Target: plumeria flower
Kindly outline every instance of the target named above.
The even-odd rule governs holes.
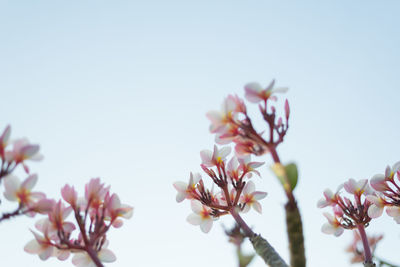
[[[77,203],[78,195],[78,194],[74,187],[67,184],[61,189],[61,194],[64,200],[73,207],[75,207]]]
[[[368,195],[366,198],[373,204],[369,207],[368,212],[369,217],[373,218],[377,218],[381,216],[383,212],[384,208],[387,203],[381,196],[377,195]]]
[[[213,224],[214,218],[212,215],[212,210],[208,207],[204,205],[202,205],[199,201],[195,200],[191,200],[191,206],[193,213],[188,216],[187,219],[188,222],[194,225],[199,225],[201,229],[204,233],[208,233],[211,229]]]
[[[201,175],[198,173],[190,173],[190,178],[188,183],[183,182],[179,181],[174,183],[173,185],[177,191],[176,200],[178,203],[183,201],[185,199],[192,199],[193,197],[193,193],[197,192],[196,191],[196,187],[197,183],[201,180]]]
[[[243,212],[248,212],[250,209],[250,207],[253,207],[257,212],[262,213],[262,209],[261,204],[257,201],[266,197],[268,193],[259,191],[255,191],[255,187],[254,182],[251,181],[247,182],[243,190],[243,192],[240,199],[240,202],[245,205],[243,209]]]
[[[5,198],[10,201],[14,201],[19,203],[23,206],[27,206],[32,205],[39,200],[45,198],[45,194],[40,192],[31,192],[32,189],[35,185],[39,177],[35,174],[29,176],[21,183],[18,177],[13,175],[8,175],[4,180],[5,191],[4,194]]]
[[[9,151],[5,151],[5,160],[8,162],[16,162],[14,163],[19,164],[21,163],[26,173],[29,173],[29,169],[25,162],[27,160],[39,161],[43,159],[43,157],[39,152],[40,147],[37,145],[30,144],[28,140],[26,139],[18,139],[13,142],[13,149]]]
[[[333,234],[337,236],[340,235],[342,230],[339,230],[339,226],[345,229],[351,229],[363,227],[369,223],[372,219],[368,214],[369,207],[373,204],[369,199],[373,194],[372,190],[369,187],[366,179],[358,180],[350,179],[339,187],[335,194],[330,190],[328,189],[324,191],[324,198],[318,201],[317,206],[320,208],[331,206],[334,212],[334,216],[329,216],[324,213],[324,215],[328,220],[328,224],[323,225],[322,231],[325,233]],[[342,196],[340,191],[342,186],[348,194],[352,195],[354,200],[350,200],[347,196]]]
[[[372,188],[374,188],[378,193],[374,196],[369,196],[368,199],[373,203],[369,209],[368,212],[369,215],[374,218],[381,216],[386,206],[386,212],[389,216],[393,217],[396,222],[400,224],[400,206],[399,202],[400,198],[400,162],[396,162],[392,167],[387,166],[384,174],[377,174],[372,177],[370,183]],[[394,178],[397,176],[397,179]]]
[[[207,116],[210,121],[211,121],[210,130],[213,133],[224,131],[224,128],[230,123],[234,120],[235,112],[236,109],[237,111],[237,103],[233,97],[227,97],[224,101],[222,105],[222,107],[220,111],[212,111],[208,112],[206,116]]]
[[[257,103],[262,101],[266,101],[270,98],[274,100],[276,100],[276,98],[272,96],[272,94],[277,93],[284,93],[288,91],[288,88],[285,87],[275,88],[274,89],[275,81],[274,79],[266,88],[262,88],[262,86],[258,83],[252,82],[254,83],[249,83],[245,85],[245,96],[247,100],[253,103]]]
[[[221,162],[225,161],[226,157],[230,154],[232,148],[228,147],[224,147],[220,149],[219,150],[215,144],[213,152],[210,150],[201,150],[200,155],[202,160],[202,164],[207,167],[212,167],[221,164]]]
[[[89,205],[90,205],[95,208],[99,207],[103,200],[107,192],[109,191],[110,187],[104,187],[104,184],[100,183],[100,179],[98,178],[94,178],[89,181],[89,183],[85,185],[85,199]]]
[[[246,173],[248,178],[251,178],[253,173],[257,174],[260,178],[261,176],[260,174],[256,169],[264,164],[264,162],[252,162],[251,160],[251,156],[249,155],[247,155],[239,158],[238,157],[238,161],[240,162],[240,169],[245,173]]]
[[[371,188],[369,188],[367,179],[362,179],[358,181],[355,181],[355,180],[351,178],[343,185],[344,189],[350,194],[354,194],[355,195],[360,196],[365,192],[366,195],[368,195],[372,194],[372,192]]]
[[[344,230],[339,220],[338,221],[338,217],[331,215],[330,213],[324,212],[323,215],[327,218],[328,222],[322,225],[321,231],[324,233],[328,234],[332,234],[335,236],[340,236],[343,232]]]
[[[324,198],[320,199],[317,204],[318,209],[319,208],[323,208],[329,206],[335,206],[337,203],[337,196],[340,191],[341,188],[343,188],[343,185],[340,185],[338,189],[335,194],[330,189],[326,189],[323,194],[324,194]]]
[[[40,235],[33,231],[31,231],[36,239],[31,240],[24,248],[25,251],[31,254],[37,254],[41,260],[46,260],[51,257],[56,257],[60,260],[65,260],[69,257],[70,253],[68,250],[60,250],[55,247],[53,243],[55,241],[50,238],[49,232],[50,226],[48,223],[44,224],[42,228],[43,236]]]
[[[131,218],[133,214],[133,207],[130,206],[125,204],[121,204],[121,202],[119,198],[115,193],[110,196],[109,197],[109,193],[107,193],[106,197],[105,202],[107,213],[107,217],[109,217],[112,224],[115,228],[118,228],[122,226],[123,222],[123,221],[118,218],[121,217],[127,219]]]
[[[80,267],[95,267],[97,266],[86,252],[78,252],[80,253],[75,253],[75,254],[72,259],[72,262],[75,266]],[[108,263],[113,262],[117,259],[116,258],[115,254],[110,250],[105,248],[102,248],[101,250],[97,252],[97,256],[100,261],[103,262]]]

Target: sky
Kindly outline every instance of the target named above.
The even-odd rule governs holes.
[[[268,0],[170,1],[114,1],[0,0],[0,84],[1,106],[0,128],[12,125],[12,138],[28,137],[31,142],[40,144],[44,161],[28,163],[32,171],[40,176],[36,188],[54,198],[60,198],[59,190],[66,183],[73,184],[82,194],[85,183],[94,177],[100,177],[124,202],[135,207],[134,216],[120,229],[113,230],[109,235],[110,247],[117,256],[117,261],[106,266],[236,266],[233,246],[228,243],[221,227],[233,225],[233,218],[222,218],[215,223],[210,233],[205,234],[185,221],[191,212],[189,203],[176,203],[173,182],[188,180],[190,171],[201,172],[199,151],[213,148],[214,136],[208,132],[209,122],[205,116],[207,111],[219,109],[224,98],[229,94],[244,96],[243,86],[249,82],[259,82],[265,86],[273,79],[281,86],[290,87],[288,94],[279,96],[282,103],[286,97],[291,105],[290,130],[278,151],[283,163],[296,162],[299,168],[300,178],[295,192],[303,218],[308,266],[351,266],[344,250],[352,238],[349,232],[338,238],[321,233],[320,229],[325,220],[316,204],[325,188],[335,189],[349,178],[369,178],[400,160],[399,147],[400,52],[399,15],[400,4],[397,0],[368,1],[272,1]],[[253,178],[258,190],[269,192],[262,202],[263,215],[250,212],[243,216],[256,233],[260,233],[288,260],[283,208],[285,201],[284,193],[269,168],[264,166],[261,170],[262,178]],[[71,261],[62,262],[52,259],[43,262],[37,256],[24,253],[23,246],[34,237],[30,232],[39,216],[34,219],[21,217],[1,224],[0,256],[3,266],[72,266]],[[367,233],[384,233],[385,237],[375,253],[390,261],[400,263],[399,248],[400,226],[387,216],[371,222]],[[248,106],[259,130],[265,129],[255,106]],[[257,159],[271,165],[271,157],[266,155]],[[263,261],[258,258],[250,266],[264,266]],[[8,206],[5,202],[0,208],[1,213]]]

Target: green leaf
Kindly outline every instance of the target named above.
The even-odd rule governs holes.
[[[297,167],[295,163],[290,163],[286,165],[285,166],[279,163],[275,163],[271,168],[286,190],[293,191],[297,184],[298,178],[298,172]]]
[[[285,166],[285,168],[286,174],[292,190],[293,191],[297,184],[298,178],[298,171],[297,167],[295,163],[290,163]]]

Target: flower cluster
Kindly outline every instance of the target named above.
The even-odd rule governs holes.
[[[362,243],[362,239],[358,231],[353,230],[353,239],[351,244],[347,247],[345,251],[351,254],[351,263],[360,263],[364,262],[365,256],[364,248]],[[373,254],[379,241],[383,239],[383,235],[371,236],[367,236],[369,246],[371,249],[372,254]]]
[[[32,231],[35,238],[25,246],[25,251],[32,254],[38,254],[40,259],[45,260],[51,257],[56,257],[60,260],[66,260],[72,252],[74,254],[72,261],[75,266],[103,266],[101,262],[110,262],[115,261],[116,257],[111,250],[107,249],[108,241],[106,237],[108,230],[112,227],[116,228],[121,227],[123,223],[121,218],[129,218],[132,216],[133,208],[127,205],[122,204],[118,196],[110,193],[110,187],[106,187],[101,183],[99,178],[92,179],[86,184],[84,197],[78,197],[78,193],[73,186],[65,185],[61,190],[61,194],[64,201],[47,200],[51,203],[51,209],[46,213],[47,217],[40,220],[34,225],[39,233]],[[72,212],[75,222],[68,221],[68,217]],[[79,233],[74,235],[75,229],[78,229]]]
[[[175,182],[174,186],[177,191],[176,202],[181,202],[186,199],[191,200],[192,213],[187,219],[189,223],[200,226],[201,230],[206,233],[210,231],[214,221],[223,215],[229,214],[233,210],[241,212],[247,212],[252,206],[257,212],[261,213],[262,209],[258,200],[263,199],[267,193],[254,190],[255,186],[253,182],[248,180],[254,174],[260,175],[256,169],[264,163],[251,161],[249,156],[239,158],[234,156],[227,162],[227,157],[231,151],[230,147],[224,147],[219,149],[214,145],[214,151],[204,150],[200,153],[202,161],[201,167],[213,182],[213,188],[210,190],[205,187],[204,182],[200,174],[192,172],[188,183],[182,182]],[[213,191],[215,184],[220,190],[218,193]]]
[[[245,86],[245,96],[247,100],[253,103],[257,103],[262,102],[259,105],[260,111],[264,119],[269,124],[269,139],[267,140],[262,137],[263,133],[255,130],[247,113],[247,108],[242,99],[237,96],[229,95],[224,101],[220,111],[211,111],[206,114],[211,122],[210,131],[216,134],[216,143],[223,144],[234,142],[236,152],[241,155],[249,155],[247,154],[261,155],[267,153],[272,149],[275,149],[278,144],[282,142],[285,135],[288,129],[288,121],[290,113],[289,105],[286,99],[285,104],[285,112],[286,124],[280,116],[277,120],[276,109],[273,105],[269,111],[267,107],[270,100],[274,101],[278,100],[274,93],[283,92],[287,91],[287,88],[274,88],[275,81],[272,81],[269,86],[263,88],[257,83],[250,83]],[[276,132],[277,138],[273,137]]]
[[[343,233],[343,229],[352,229],[367,226],[371,219],[371,218],[368,214],[368,210],[372,203],[369,200],[368,196],[373,195],[373,190],[369,187],[367,178],[357,181],[350,179],[339,187],[335,194],[329,189],[324,190],[324,198],[319,201],[317,205],[320,209],[329,206],[333,207],[333,215],[329,213],[324,213],[325,218],[329,221],[322,226],[322,232],[339,236]],[[353,201],[347,197],[341,195],[341,189],[344,188],[347,193],[353,196]]]
[[[9,201],[18,203],[18,207],[13,211],[3,213],[0,217],[0,222],[7,219],[20,215],[25,214],[29,216],[33,216],[37,213],[45,213],[49,208],[49,203],[45,198],[45,194],[40,192],[33,192],[32,190],[37,182],[38,178],[36,174],[29,175],[29,168],[26,164],[25,160],[41,160],[42,156],[39,153],[39,146],[37,145],[30,144],[27,139],[17,139],[13,141],[10,141],[11,127],[7,126],[0,137],[0,157],[1,161],[0,174],[0,183],[3,182],[4,186],[4,197]],[[28,175],[28,176],[22,183],[19,178],[11,173],[16,169],[20,164]]]
[[[373,203],[369,209],[368,213],[371,218],[376,218],[382,215],[384,209],[386,206],[386,211],[389,216],[393,217],[396,222],[400,224],[400,162],[397,162],[393,167],[387,166],[384,174],[378,174],[373,176],[370,182],[371,186],[377,191],[375,195],[368,197],[368,200]]]

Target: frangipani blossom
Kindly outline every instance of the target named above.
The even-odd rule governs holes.
[[[335,236],[339,236],[343,233],[344,229],[342,228],[341,224],[338,220],[336,216],[331,215],[330,213],[324,212],[323,215],[327,218],[328,222],[322,225],[321,231],[324,233],[328,234],[332,234]]]
[[[368,212],[369,217],[373,218],[377,218],[381,216],[382,214],[386,203],[382,197],[374,195],[368,195],[366,198],[373,204],[369,207]]]
[[[241,204],[245,204],[243,211],[244,212],[248,212],[250,209],[250,207],[253,207],[257,212],[262,213],[262,209],[261,204],[257,201],[266,197],[268,193],[259,191],[255,191],[255,185],[252,181],[248,181],[245,186],[242,193],[240,200]]]
[[[64,200],[73,207],[76,206],[77,202],[78,194],[74,187],[67,184],[61,189],[61,194]]]
[[[328,220],[328,224],[323,225],[322,231],[329,234],[340,235],[342,230],[339,230],[339,226],[345,229],[354,229],[368,225],[372,218],[368,214],[368,210],[372,203],[368,198],[374,194],[368,185],[367,180],[363,179],[357,181],[353,179],[350,179],[339,187],[335,194],[330,190],[328,189],[324,191],[324,198],[318,201],[317,206],[320,208],[331,206],[334,212],[334,216],[328,215],[330,213],[324,213],[324,215]],[[344,188],[346,192],[352,196],[354,200],[352,200],[347,197],[342,195],[341,188]]]
[[[211,167],[219,165],[221,162],[225,161],[226,157],[230,154],[232,148],[228,147],[223,147],[219,150],[216,145],[214,145],[214,149],[213,151],[209,150],[201,150],[200,155],[202,160],[202,164],[207,167]]]
[[[190,173],[190,178],[188,183],[183,182],[179,181],[174,183],[173,185],[177,191],[176,200],[178,203],[183,201],[185,199],[191,199],[193,198],[192,194],[196,192],[196,187],[197,183],[201,180],[201,175],[198,173]]]
[[[107,192],[109,191],[110,187],[104,187],[104,183],[100,183],[100,178],[92,178],[85,186],[85,199],[91,206],[95,208],[99,206],[102,202]]]
[[[199,225],[201,229],[204,233],[208,233],[211,229],[215,218],[212,215],[212,210],[208,207],[204,205],[202,205],[199,201],[195,200],[191,200],[191,206],[193,213],[188,216],[187,219],[188,222],[194,225]]]
[[[18,177],[13,175],[8,175],[4,180],[5,191],[4,194],[5,198],[10,201],[14,201],[20,203],[20,205],[26,206],[33,205],[37,201],[41,199],[45,198],[45,194],[40,192],[31,192],[32,189],[35,185],[39,177],[35,174],[29,176],[21,183]]]
[[[78,253],[75,253],[75,254],[72,259],[72,262],[75,266],[80,267],[95,267],[97,266],[86,252],[82,252]],[[100,261],[108,263],[113,262],[117,259],[115,255],[111,250],[104,248],[97,252],[97,256]]]
[[[251,160],[251,156],[249,155],[247,155],[239,158],[238,157],[238,161],[240,162],[240,169],[245,173],[246,173],[248,178],[251,178],[253,173],[257,174],[260,178],[261,176],[260,174],[256,169],[264,164],[264,162],[252,162]]]
[[[40,147],[37,145],[30,144],[28,140],[26,139],[17,139],[12,143],[13,145],[13,149],[9,151],[5,151],[4,156],[6,161],[10,163],[14,161],[17,165],[21,163],[26,173],[29,173],[29,169],[25,162],[27,160],[39,161],[43,159],[43,157],[39,152]]]
[[[272,94],[277,93],[284,93],[288,91],[288,88],[285,87],[275,88],[274,89],[275,81],[274,79],[266,88],[262,88],[260,84],[255,82],[246,84],[245,87],[245,98],[249,101],[253,103],[257,103],[259,102],[268,100],[270,98],[276,100],[276,98],[275,97],[271,97]]]
[[[358,195],[360,196],[365,192],[366,195],[368,195],[372,194],[372,190],[369,188],[367,179],[362,179],[358,181],[355,180],[351,178],[346,182],[345,182],[343,186],[346,191],[350,194]]]
[[[106,213],[108,218],[109,217],[112,223],[115,228],[118,228],[122,226],[123,222],[123,221],[117,218],[121,217],[127,219],[131,218],[133,214],[133,207],[130,206],[125,204],[121,204],[121,202],[117,194],[112,194],[110,198],[108,192],[106,196],[105,202],[107,213]]]
[[[224,131],[224,128],[230,123],[234,120],[235,112],[237,108],[237,103],[233,97],[229,97],[224,100],[222,107],[220,111],[212,111],[208,112],[206,116],[207,116],[210,121],[211,121],[210,130],[213,133]]]
[[[371,186],[377,191],[376,197],[369,197],[369,200],[373,203],[369,209],[368,213],[369,213],[371,217],[379,217],[382,213],[386,206],[386,212],[389,216],[393,217],[396,222],[400,223],[400,182],[400,162],[396,162],[392,167],[387,166],[384,174],[377,174],[372,177],[370,182]]]

